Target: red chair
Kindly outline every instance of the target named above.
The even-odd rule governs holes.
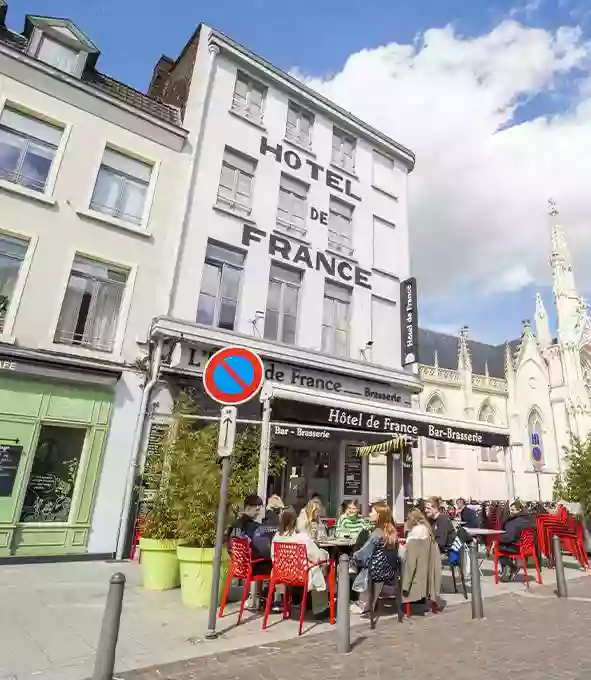
[[[328,560],[312,563],[308,559],[306,546],[300,543],[279,541],[274,544],[273,563],[268,595],[263,622],[262,629],[266,630],[275,588],[280,584],[286,587],[283,605],[283,619],[287,618],[291,615],[292,595],[288,588],[299,587],[303,588],[303,592],[298,636],[302,634],[303,624],[306,606],[308,590],[309,573],[312,568],[330,564],[329,583],[329,595],[330,623],[334,625],[334,598],[335,582],[334,565],[332,561]]]
[[[541,572],[535,545],[534,534],[531,529],[524,529],[521,533],[520,540],[515,544],[519,551],[517,554],[504,551],[500,548],[500,540],[495,540],[493,559],[494,563],[494,571],[495,583],[499,584],[498,561],[501,556],[514,559],[520,557],[522,562],[526,584],[530,584],[527,569],[527,558],[532,557],[535,565],[538,583],[542,584]]]
[[[249,591],[251,583],[261,583],[270,579],[270,573],[257,575],[253,575],[252,570],[252,566],[258,563],[269,562],[269,559],[252,559],[250,543],[249,539],[243,539],[233,538],[231,541],[231,559],[228,574],[226,580],[218,617],[222,619],[233,579],[243,580],[244,584],[237,625],[240,625],[246,602],[249,596]],[[272,594],[269,594],[269,602],[272,602]]]
[[[496,505],[489,508],[489,512],[485,519],[486,528],[496,530],[500,530],[501,526],[501,510],[500,506]],[[490,557],[491,550],[494,546],[495,539],[495,535],[485,536],[485,545],[487,558]]]
[[[584,534],[582,524],[574,517],[568,515],[566,509],[560,506],[556,515],[541,515],[536,518],[536,522],[541,551],[547,559],[549,565],[553,567],[553,560],[551,544],[551,539],[553,535],[559,536],[562,548],[574,556],[583,568],[590,568],[585,548]]]
[[[134,535],[133,536],[129,559],[134,561],[137,548],[145,520],[145,516],[141,515],[137,517],[135,524]],[[140,554],[140,562],[141,560],[141,552]]]

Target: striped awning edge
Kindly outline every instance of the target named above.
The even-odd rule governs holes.
[[[412,440],[404,436],[400,436],[378,444],[366,446],[358,447],[357,450],[358,455],[363,456],[376,456],[382,454],[399,453],[404,449],[406,445],[411,444]]]

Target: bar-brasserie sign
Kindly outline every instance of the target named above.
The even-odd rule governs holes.
[[[483,447],[502,446],[509,446],[509,436],[507,435],[445,425],[436,425],[432,423],[405,419],[400,417],[299,402],[277,399],[272,404],[272,416],[274,420],[354,430],[359,430],[405,436],[410,438],[425,437],[462,445]]]

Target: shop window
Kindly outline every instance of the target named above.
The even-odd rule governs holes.
[[[263,115],[263,109],[267,88],[241,71],[238,71],[234,91],[232,103],[232,110],[258,123],[262,123]]]
[[[533,454],[534,447],[537,447],[541,453],[541,459],[539,462],[543,464],[544,460],[543,430],[542,421],[539,412],[535,409],[531,411],[528,420],[528,435],[530,447],[530,459]]]
[[[75,258],[61,310],[54,342],[80,346],[95,350],[109,352],[113,351],[115,336],[124,292],[128,274],[127,270],[108,264],[78,256]]]
[[[14,109],[9,106],[5,106],[0,116],[0,179],[40,192],[45,190],[50,172],[64,129]]]
[[[28,241],[18,238],[6,235],[0,234],[0,333],[2,333],[4,326],[4,322],[10,306],[18,279],[20,269],[28,248]]]
[[[271,267],[266,310],[264,336],[269,339],[295,345],[299,293],[302,276],[300,271],[278,265],[272,263]]]
[[[140,225],[145,216],[148,191],[153,169],[152,165],[133,158],[117,151],[107,148],[104,153],[91,200],[90,209],[97,211],[135,225]]]
[[[331,196],[329,205],[328,246],[340,251],[344,251],[349,255],[353,253],[353,215],[354,207]]]
[[[307,148],[311,147],[312,141],[312,131],[314,120],[313,114],[292,102],[289,102],[286,129],[286,137],[287,139]]]
[[[447,458],[447,445],[444,441],[428,438],[424,438],[424,445],[426,458],[433,460],[441,460]],[[427,413],[444,414],[445,412],[445,408],[443,403],[439,397],[435,396],[429,402],[426,409]]]
[[[65,522],[69,520],[74,492],[86,435],[87,429],[43,424],[41,428],[20,519],[21,522]]]
[[[285,227],[289,230],[293,229],[301,235],[306,234],[306,228],[305,224],[308,189],[308,185],[298,180],[282,174],[280,183],[278,208],[277,215],[277,224]]]
[[[232,331],[234,328],[244,261],[244,253],[219,245],[210,242],[207,248],[197,312],[197,322]]]
[[[327,281],[325,287],[323,310],[322,343],[322,351],[328,354],[343,356],[348,356],[348,345],[351,293],[350,289]]]
[[[331,158],[333,163],[347,171],[354,172],[355,168],[355,162],[356,140],[354,137],[335,127],[333,129],[332,152]]]
[[[394,189],[394,160],[376,151],[373,151],[373,185],[378,188],[389,193],[393,193]]]
[[[226,147],[223,158],[219,187],[218,186],[217,205],[239,213],[250,214],[251,208],[253,183],[256,166],[255,161]]]
[[[480,452],[482,462],[489,463],[499,463],[498,454],[498,447],[481,447]],[[479,421],[483,422],[494,423],[494,412],[492,408],[489,404],[484,404],[479,413]]]

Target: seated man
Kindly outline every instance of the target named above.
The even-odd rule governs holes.
[[[462,498],[458,498],[456,502],[457,511],[458,511],[457,515],[465,528],[475,529],[480,527],[480,521],[476,512],[467,506],[465,500]]]
[[[231,538],[246,539],[250,540],[252,559],[268,558],[268,562],[260,562],[253,565],[252,575],[258,575],[270,573],[271,567],[270,555],[261,555],[257,547],[257,541],[253,541],[256,532],[261,527],[261,523],[257,519],[261,512],[263,505],[262,499],[255,494],[250,494],[245,498],[243,512],[230,529],[228,536],[228,549],[231,550]]]
[[[441,553],[446,553],[449,549],[453,542],[456,534],[455,529],[451,520],[447,514],[440,511],[440,503],[437,497],[432,497],[426,500],[425,509],[425,515],[430,521],[434,537]]]
[[[519,555],[519,548],[517,544],[524,529],[535,528],[535,516],[524,511],[522,503],[516,499],[510,506],[510,515],[505,521],[502,527],[504,533],[500,535],[499,546],[500,551]],[[499,559],[501,570],[500,581],[505,582],[514,580],[520,568],[514,559],[502,555]]]

